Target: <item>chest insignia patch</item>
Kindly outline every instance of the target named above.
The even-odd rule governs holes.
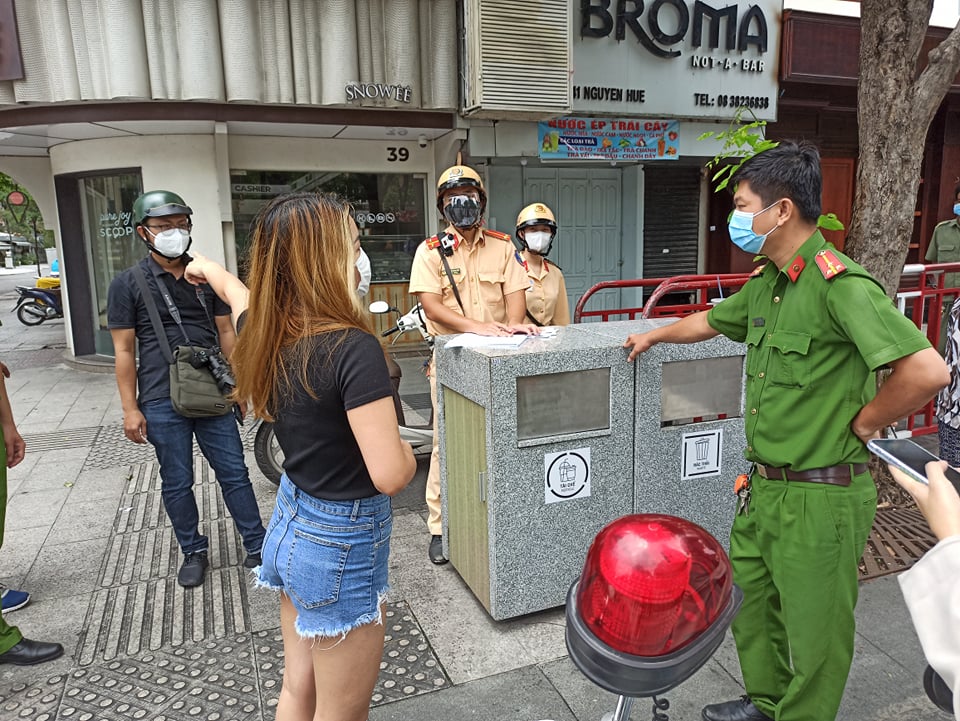
[[[461,268],[457,267],[452,267],[450,271],[452,275],[457,276],[461,275]],[[446,271],[442,266],[439,270],[441,276],[446,276]]]
[[[822,274],[825,279],[830,280],[846,271],[847,267],[843,263],[832,250],[825,249],[818,252],[815,257],[815,261]]]

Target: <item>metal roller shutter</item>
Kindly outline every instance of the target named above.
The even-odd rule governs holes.
[[[643,277],[648,278],[668,277],[676,275],[697,273],[698,257],[700,170],[696,167],[652,167],[648,165],[644,169],[644,216]]]

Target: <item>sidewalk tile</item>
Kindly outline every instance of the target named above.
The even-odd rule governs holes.
[[[90,594],[96,586],[98,574],[109,538],[99,538],[70,544],[60,545],[45,544],[25,580],[25,585],[33,593],[50,598],[60,598],[82,594]]]
[[[48,547],[107,537],[113,533],[116,514],[115,507],[104,499],[78,500],[68,497],[57,520],[54,524],[47,540]]]
[[[5,523],[5,531],[32,528],[49,529],[55,522],[65,501],[69,494],[69,488],[57,488],[34,491],[20,490],[8,500]]]
[[[481,679],[446,690],[372,708],[370,714],[370,721],[447,721],[469,718],[473,721],[536,721],[544,718],[553,721],[578,721],[549,679],[538,668],[529,666],[510,672],[493,674]]]
[[[5,530],[0,553],[0,577],[15,577],[14,585],[21,586],[40,551],[48,533],[48,529],[25,528],[17,530]]]

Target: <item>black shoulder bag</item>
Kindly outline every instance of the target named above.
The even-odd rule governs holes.
[[[183,334],[186,344],[178,346],[172,351],[160,318],[156,302],[150,290],[141,266],[137,264],[132,269],[165,358],[169,364],[170,398],[174,409],[179,415],[190,418],[214,417],[224,415],[232,410],[234,404],[228,397],[235,384],[229,364],[218,346],[206,348],[192,344],[183,325],[179,310],[174,303],[170,293],[159,279],[160,292],[166,303],[168,310]],[[197,288],[197,296],[214,331],[216,330],[200,288]]]

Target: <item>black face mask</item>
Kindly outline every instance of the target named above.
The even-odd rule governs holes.
[[[481,210],[479,201],[473,197],[466,195],[456,195],[448,198],[449,202],[443,207],[443,215],[454,227],[462,229],[472,228],[479,224],[481,219]]]

